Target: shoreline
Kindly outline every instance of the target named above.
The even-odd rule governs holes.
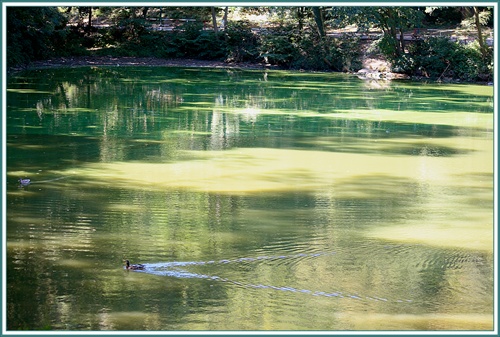
[[[34,61],[24,66],[7,68],[7,77],[23,71],[63,67],[108,66],[134,66],[157,67],[178,67],[201,68],[230,69],[255,70],[261,70],[265,69],[274,70],[286,70],[304,72],[329,72],[327,71],[320,71],[292,70],[269,64],[244,62],[238,63],[232,63],[220,61],[189,59],[166,59],[151,57],[133,57],[91,56],[72,56],[68,57],[60,57],[46,60]],[[425,78],[411,77],[407,75],[388,71],[389,66],[387,62],[376,58],[365,58],[363,61],[363,69],[357,72],[347,73],[358,76],[358,78],[365,80],[380,80],[384,81],[397,80],[409,80],[421,82],[432,82],[441,83],[464,84],[492,85],[492,82],[464,82],[446,78],[441,81]]]
[[[190,59],[164,59],[152,57],[123,57],[101,56],[78,56],[74,57],[62,57],[38,61],[34,61],[26,65],[19,67],[13,67],[6,69],[9,75],[22,71],[62,67],[106,66],[141,66],[185,67],[208,68],[249,69],[282,69],[276,66],[254,63],[230,63],[222,61],[214,61]]]
[[[239,62],[232,63],[221,61],[189,59],[166,59],[151,57],[134,57],[92,56],[71,56],[69,57],[61,57],[44,60],[34,61],[21,67],[12,67],[7,69],[8,76],[24,71],[55,68],[61,67],[110,66],[134,66],[157,67],[178,67],[201,68],[228,69],[257,70],[269,69],[270,70],[284,70],[301,72],[322,73],[336,73],[332,71],[311,71],[298,69],[294,70],[288,69],[278,66],[261,63]],[[367,80],[383,80],[410,79],[407,75],[395,73],[387,71],[388,67],[387,63],[379,60],[369,59],[368,62],[364,61],[364,68],[357,72],[345,73],[358,76],[359,78]]]

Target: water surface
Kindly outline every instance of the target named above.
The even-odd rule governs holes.
[[[404,82],[366,82],[349,75],[271,71],[146,67],[86,67],[29,71],[8,80],[6,119],[7,196],[7,329],[12,330],[489,330],[493,329],[493,88],[471,85],[445,85]],[[147,266],[142,272],[123,270],[123,258]],[[31,178],[29,186],[19,186],[18,178]]]

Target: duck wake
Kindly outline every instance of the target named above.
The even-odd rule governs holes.
[[[134,271],[161,276],[181,278],[189,278],[204,279],[229,283],[236,285],[240,287],[259,289],[269,289],[279,291],[308,294],[313,296],[317,296],[343,298],[358,300],[409,303],[413,300],[405,299],[401,299],[391,300],[386,298],[374,296],[362,296],[354,294],[345,293],[341,291],[333,291],[329,292],[295,288],[295,287],[269,285],[263,284],[254,284],[241,282],[218,276],[192,272],[186,269],[194,266],[221,265],[247,262],[280,260],[287,259],[325,256],[336,254],[333,252],[328,253],[302,254],[288,255],[249,257],[229,260],[193,261],[178,262],[144,263],[144,270],[138,270]]]

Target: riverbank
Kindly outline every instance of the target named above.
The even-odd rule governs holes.
[[[13,67],[8,69],[9,74],[25,70],[46,69],[44,68],[67,67],[96,66],[155,66],[178,67],[224,68],[259,69],[279,69],[279,67],[270,65],[255,63],[231,63],[220,61],[215,61],[188,59],[165,59],[150,57],[123,57],[101,56],[78,56],[76,57],[62,57],[39,61],[35,61],[21,67]]]
[[[8,69],[8,74],[11,75],[20,71],[62,67],[101,66],[148,66],[181,67],[216,68],[239,69],[264,69],[287,70],[286,68],[262,63],[238,62],[230,62],[207,60],[185,59],[166,59],[150,57],[123,57],[101,56],[79,56],[77,57],[63,57],[31,62],[23,67],[13,67]],[[363,57],[363,67],[360,71],[356,73],[360,78],[372,79],[410,79],[407,75],[395,73],[391,73],[389,63],[383,59]]]
[[[101,56],[77,56],[73,57],[63,57],[31,62],[21,67],[12,67],[7,70],[7,75],[12,75],[21,71],[51,68],[64,67],[101,66],[148,66],[181,67],[216,68],[239,69],[263,69],[290,70],[279,66],[261,63],[239,62],[230,62],[207,60],[185,59],[166,59],[151,57],[123,57]],[[360,78],[370,80],[405,80],[428,81],[430,79],[413,77],[403,74],[392,72],[389,62],[382,58],[365,55],[362,59],[363,68],[355,73]],[[448,82],[459,83],[460,81],[444,78],[442,82]],[[477,84],[492,85],[492,82],[477,82]]]

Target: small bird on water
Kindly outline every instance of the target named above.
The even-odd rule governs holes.
[[[31,180],[28,178],[22,179],[24,178],[21,178],[18,180],[21,186],[26,186],[30,184]]]
[[[126,264],[125,269],[130,270],[143,270],[145,269],[145,265],[141,264],[130,264],[130,262],[127,258],[127,260],[125,260]]]

